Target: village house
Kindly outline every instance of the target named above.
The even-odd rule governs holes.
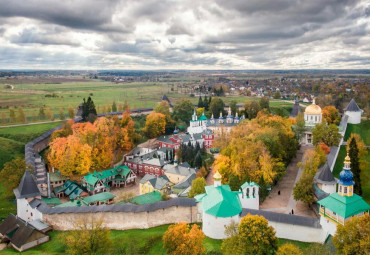
[[[166,175],[163,175],[158,177],[154,175],[148,174],[146,174],[140,181],[140,195],[156,191],[160,192],[162,194],[167,194],[167,195],[171,194],[171,186],[173,185],[169,180]]]
[[[162,168],[166,163],[164,159],[158,158],[153,157],[153,154],[147,154],[147,155],[131,158],[133,159],[126,160],[125,165],[129,168],[136,174],[142,176],[146,175],[147,174],[151,174],[157,176],[163,175],[165,173],[164,172]]]
[[[81,181],[83,186],[87,189],[90,195],[93,195],[98,193],[105,192],[111,189],[111,187],[118,187],[125,186],[128,184],[135,183],[136,175],[126,166],[117,166],[114,168],[110,169],[99,172],[90,173],[84,176]]]
[[[94,205],[111,204],[114,202],[115,195],[109,192],[102,192],[82,199],[82,202],[88,206]]]
[[[179,164],[178,165],[177,160],[175,160],[174,164],[168,164],[163,167],[164,172],[165,170],[165,175],[168,177],[169,181],[175,184],[176,184],[182,181],[187,177],[192,174],[196,174],[198,170],[194,168],[191,168],[189,164],[186,162]]]
[[[57,198],[66,197],[68,196],[71,200],[75,199],[79,197],[85,197],[89,195],[89,194],[74,181],[70,181],[68,180],[61,186],[56,187],[54,190],[54,192]]]
[[[51,172],[47,173],[49,174],[50,185],[53,189],[60,186],[64,185],[64,184],[69,178],[60,174],[59,172]]]

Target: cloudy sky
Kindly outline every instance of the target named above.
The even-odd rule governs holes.
[[[194,0],[133,0],[129,1],[113,0],[0,0],[0,69],[25,68],[46,69],[253,69],[370,68],[370,0],[341,0]]]

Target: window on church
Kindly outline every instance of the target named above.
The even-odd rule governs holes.
[[[342,190],[342,186],[339,187],[339,191],[341,194]]]
[[[246,196],[249,197],[249,188],[247,188],[246,191]]]
[[[347,193],[347,187],[344,187],[344,193]]]
[[[255,195],[255,188],[253,188],[253,193],[252,194],[254,198]]]

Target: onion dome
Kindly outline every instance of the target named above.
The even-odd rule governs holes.
[[[345,157],[344,166],[343,170],[340,173],[340,177],[338,183],[342,185],[347,185],[345,186],[353,185],[355,184],[353,180],[353,174],[350,170],[350,158],[347,153],[347,156]]]
[[[178,135],[178,130],[176,128],[174,131],[175,136],[177,133]]]
[[[206,121],[207,119],[208,118],[204,115],[204,111],[199,119],[201,121]]]
[[[235,119],[239,119],[238,114],[238,112],[236,112],[236,114]]]
[[[214,180],[219,181],[223,178],[222,177],[218,171],[213,175]]]
[[[313,101],[313,104],[312,104],[307,107],[306,106],[305,113],[308,114],[322,114],[322,112],[321,107],[315,104],[315,101]]]
[[[222,112],[221,110],[219,119],[223,119]]]
[[[214,120],[214,116],[213,113],[210,119],[210,120]]]

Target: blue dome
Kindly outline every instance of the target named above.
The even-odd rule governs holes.
[[[239,119],[239,117],[237,116],[233,119]]]
[[[178,134],[178,130],[176,128],[174,131],[174,134]]]
[[[340,172],[340,177],[338,183],[342,185],[353,185],[355,184],[353,180],[353,173],[349,170],[348,170],[345,169]]]
[[[228,115],[227,118],[233,118],[233,116],[232,115]]]

